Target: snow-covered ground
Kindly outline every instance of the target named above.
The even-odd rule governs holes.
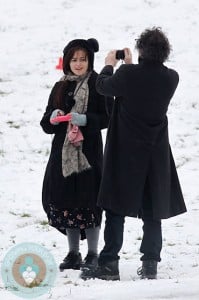
[[[103,67],[105,54],[110,50],[130,47],[137,63],[137,54],[134,50],[135,39],[146,27],[159,26],[167,33],[173,47],[173,52],[167,65],[176,69],[180,76],[180,83],[169,110],[168,115],[169,119],[170,139],[188,211],[186,214],[163,221],[163,241],[162,260],[158,267],[158,281],[140,281],[135,272],[140,265],[139,245],[142,234],[142,221],[126,217],[125,234],[120,263],[121,282],[109,282],[97,280],[82,281],[79,277],[79,271],[69,270],[62,273],[58,273],[54,288],[48,293],[37,299],[98,300],[167,299],[190,300],[199,300],[199,240],[198,236],[199,216],[199,190],[198,186],[199,170],[199,57],[199,2],[195,0],[109,0],[92,1],[88,0],[40,0],[28,1],[0,0],[0,108],[0,264],[9,249],[13,246],[23,242],[34,242],[45,246],[53,255],[58,265],[62,260],[68,250],[66,237],[46,224],[47,219],[41,205],[41,190],[43,177],[48,157],[52,137],[47,135],[41,130],[39,123],[45,109],[51,88],[56,80],[60,78],[61,72],[55,68],[64,47],[70,39],[95,37],[100,43],[100,50],[95,57],[95,68],[97,72]],[[18,297],[5,290],[0,277],[0,295],[2,299],[18,299]],[[87,249],[85,240],[81,244],[82,255],[85,256]],[[103,225],[99,245],[99,251],[103,246]],[[107,131],[103,131],[104,139]]]

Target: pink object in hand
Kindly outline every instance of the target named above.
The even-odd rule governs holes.
[[[71,120],[71,115],[69,112],[67,115],[59,116],[54,117],[56,118],[51,119],[51,122],[59,122],[57,123],[63,122],[67,122]]]
[[[77,125],[73,125],[70,123],[69,122],[69,127],[68,138],[70,142],[76,146],[79,146],[81,141],[83,141],[84,138],[81,131]]]

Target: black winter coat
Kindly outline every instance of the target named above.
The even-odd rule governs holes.
[[[98,205],[105,209],[109,209],[119,215],[136,217],[142,215],[142,211],[143,203],[152,202],[153,217],[156,219],[168,218],[187,211],[185,205],[169,143],[167,113],[168,106],[178,84],[179,78],[177,72],[159,63],[154,63],[143,61],[138,64],[121,65],[113,76],[113,66],[105,66],[98,77],[96,84],[97,91],[102,94],[108,96],[116,96],[116,98],[107,135],[104,157],[104,165],[101,186],[98,201]]]
[[[95,212],[98,192],[101,178],[103,154],[103,146],[101,133],[101,129],[107,128],[109,120],[107,110],[109,109],[114,99],[110,98],[105,103],[105,97],[100,95],[96,91],[95,85],[97,73],[93,71],[88,81],[89,93],[88,105],[86,114],[87,118],[87,125],[81,128],[84,137],[83,146],[83,152],[92,168],[77,174],[73,174],[66,178],[63,177],[62,172],[62,148],[66,134],[67,126],[67,122],[60,123],[57,125],[52,125],[49,121],[52,111],[57,108],[53,103],[53,99],[61,82],[56,83],[51,92],[46,110],[40,123],[44,131],[48,134],[54,134],[51,151],[44,178],[43,185],[42,198],[43,208],[47,214],[49,211],[49,204],[53,204],[57,209],[74,208],[92,208]],[[67,113],[71,110],[72,96],[71,89],[71,85],[73,85],[72,90],[76,87],[70,81],[68,89],[65,93],[67,95],[64,101],[64,107],[61,108]]]

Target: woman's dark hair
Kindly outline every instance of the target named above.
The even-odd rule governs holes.
[[[65,55],[63,57],[63,68],[64,74],[68,74],[66,73],[71,72],[70,66],[70,62],[73,57],[75,52],[79,50],[83,50],[88,58],[88,71],[91,71],[91,64],[90,60],[89,53],[86,49],[80,46],[76,46],[69,49]],[[57,91],[53,102],[56,108],[63,109],[64,109],[64,93],[67,87],[68,83],[68,81],[64,81],[60,82],[60,85]]]
[[[167,37],[162,31],[159,27],[153,27],[153,28],[145,30],[136,41],[136,48],[139,52],[140,57],[147,60],[151,61],[160,62],[162,63],[168,59],[171,50],[171,46]]]

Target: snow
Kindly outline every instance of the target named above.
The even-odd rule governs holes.
[[[44,172],[48,158],[52,137],[42,131],[39,123],[45,109],[50,91],[55,81],[61,77],[61,72],[55,68],[64,47],[70,39],[97,37],[101,50],[95,55],[95,69],[99,72],[103,66],[106,53],[110,50],[130,47],[133,52],[134,61],[137,62],[137,54],[134,49],[135,39],[146,27],[159,26],[167,33],[174,50],[167,65],[176,69],[180,76],[180,83],[168,112],[170,136],[170,140],[188,211],[182,215],[163,221],[163,241],[162,260],[158,266],[158,281],[140,280],[135,272],[140,265],[139,245],[142,234],[142,221],[126,217],[124,240],[120,263],[121,282],[109,282],[98,280],[82,281],[79,277],[79,271],[69,270],[62,273],[58,273],[55,284],[51,291],[37,299],[98,300],[133,300],[165,299],[180,300],[199,300],[199,241],[197,231],[199,223],[199,195],[198,188],[199,166],[199,80],[199,62],[198,56],[199,42],[198,36],[199,30],[199,5],[197,0],[169,0],[165,1],[155,0],[117,0],[113,1],[69,0],[40,0],[28,1],[0,0],[0,37],[1,41],[0,54],[0,178],[0,264],[9,249],[13,246],[23,242],[34,242],[45,246],[53,255],[58,265],[67,253],[68,249],[66,237],[46,224],[47,219],[41,204],[41,189]],[[2,280],[0,277],[0,295],[3,300],[20,299],[4,289]],[[86,256],[87,248],[86,241],[81,241],[81,254]],[[103,221],[99,245],[99,251],[103,246]],[[105,140],[106,131],[102,133]]]

